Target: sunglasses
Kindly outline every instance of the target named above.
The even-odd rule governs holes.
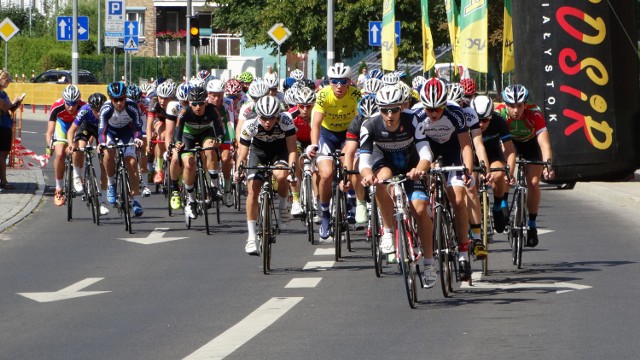
[[[431,112],[440,112],[444,110],[445,106],[440,106],[442,107],[434,108],[426,108],[426,111]]]
[[[260,117],[263,121],[267,122],[276,120],[277,116],[274,116],[270,117]]]
[[[380,110],[381,112],[389,114],[394,113],[399,113],[397,112],[401,111],[401,107],[395,107],[391,108],[381,108]]]
[[[203,101],[193,101],[189,104],[194,107],[202,106],[206,103]]]
[[[483,118],[479,119],[480,122],[485,123],[489,122],[491,119],[491,117],[485,117],[487,118]]]
[[[121,97],[117,98],[113,98],[111,99],[113,103],[114,102],[121,102],[126,100],[126,97]]]
[[[78,104],[78,102],[77,101],[73,102],[66,102],[65,100],[65,104],[68,106],[74,106]]]
[[[344,86],[348,84],[349,83],[349,79],[331,79],[330,82],[333,85],[340,85]]]
[[[310,108],[314,105],[312,104],[298,104],[297,107],[300,108],[306,108],[304,109]]]

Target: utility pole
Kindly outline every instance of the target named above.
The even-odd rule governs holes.
[[[78,48],[78,0],[73,0],[72,21],[72,84],[77,86],[78,82],[78,56],[79,58]]]
[[[189,81],[191,77],[191,37],[190,30],[191,26],[192,4],[192,0],[187,0],[186,23],[186,64],[185,75],[186,81]]]
[[[328,0],[327,9],[327,65],[327,69],[334,64],[335,57],[334,46],[334,0]]]

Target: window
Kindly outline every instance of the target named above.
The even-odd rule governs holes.
[[[144,37],[145,35],[144,9],[139,9],[141,10],[135,9],[136,10],[127,9],[127,21],[137,21],[139,26],[139,31],[138,36],[140,37]]]
[[[167,11],[166,16],[166,30],[177,32],[180,30],[179,27],[179,12],[175,11]]]

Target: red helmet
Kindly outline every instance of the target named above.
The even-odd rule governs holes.
[[[460,85],[464,88],[465,96],[469,96],[477,94],[475,81],[471,78],[466,78],[461,80],[460,81]]]
[[[225,89],[225,94],[228,95],[236,95],[243,90],[242,85],[239,80],[235,79],[231,79],[226,82]]]

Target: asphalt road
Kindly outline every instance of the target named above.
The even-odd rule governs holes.
[[[100,227],[94,226],[83,204],[76,203],[77,218],[67,223],[64,209],[53,206],[50,187],[37,211],[13,229],[0,247],[0,359],[218,359],[371,359],[394,358],[461,359],[604,359],[635,358],[640,350],[637,303],[640,293],[640,284],[636,281],[640,251],[636,222],[637,210],[617,207],[574,192],[547,187],[543,192],[543,205],[539,213],[540,245],[534,249],[525,249],[523,270],[512,265],[506,236],[498,235],[490,250],[491,275],[476,279],[472,287],[458,285],[452,298],[444,299],[439,287],[420,291],[418,309],[409,309],[402,280],[395,266],[387,266],[383,278],[376,278],[368,246],[358,233],[354,251],[335,264],[328,245],[310,246],[300,221],[292,221],[274,246],[273,274],[263,276],[260,258],[244,254],[245,215],[224,207],[221,225],[214,225],[214,235],[206,236],[201,219],[195,220],[192,230],[186,230],[181,213],[169,218],[161,194],[143,200],[145,216],[133,219],[134,235],[129,235],[113,210]],[[37,134],[22,133],[27,148],[41,148],[44,122],[24,125]],[[182,238],[150,244],[136,243],[158,228],[168,228],[163,238]],[[45,172],[46,184],[53,185],[52,170],[48,167]]]

